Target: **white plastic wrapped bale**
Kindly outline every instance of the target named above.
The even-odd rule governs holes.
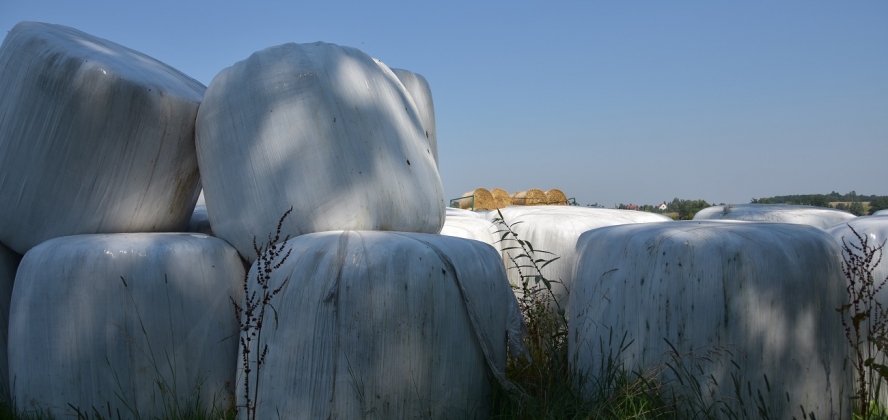
[[[418,110],[420,120],[424,128],[424,134],[428,141],[429,146],[437,166],[438,162],[438,154],[437,139],[434,106],[430,86],[427,80],[421,75],[407,70],[394,68],[392,70],[405,87],[410,94]]]
[[[556,257],[560,258],[542,268],[542,273],[547,279],[561,282],[552,284],[552,289],[562,308],[566,308],[566,298],[573,282],[573,270],[576,257],[576,243],[581,234],[589,230],[605,226],[635,223],[644,223],[672,221],[667,216],[648,212],[568,206],[510,206],[497,212],[493,211],[486,214],[489,220],[494,221],[501,213],[504,221],[511,226],[519,239],[530,242],[534,250],[548,252],[553,254],[537,253],[536,258],[550,259]],[[527,259],[517,257],[525,251],[519,249],[503,251],[503,262],[507,268],[510,283],[517,286],[521,285],[521,277],[511,258],[516,258],[519,264],[530,264]],[[501,244],[502,248],[518,246],[515,240],[508,237]],[[533,269],[522,269],[524,275],[534,275]],[[500,223],[496,223],[497,230],[505,229]],[[502,237],[501,233],[496,239]]]
[[[888,216],[888,209],[884,209],[886,210],[881,210],[877,211],[872,214],[874,216]]]
[[[825,230],[836,240],[841,248],[845,244],[857,255],[862,255],[862,251],[854,247],[862,247],[861,241],[854,232],[855,231],[867,242],[867,246],[871,248],[881,246],[888,238],[888,217],[880,216],[862,216],[836,225]],[[880,260],[873,261],[872,272],[875,287],[879,287],[882,281],[888,280],[888,250],[883,249]],[[888,288],[882,286],[876,296],[876,301],[884,306],[888,304]],[[888,389],[882,386],[880,398],[883,404],[888,400]],[[884,357],[879,363],[886,364]],[[876,259],[880,256],[877,252]]]
[[[250,385],[261,418],[311,419],[360,418],[367,413],[382,419],[423,418],[487,418],[490,405],[491,380],[503,377],[508,340],[520,344],[521,334],[507,332],[521,330],[523,322],[496,252],[488,245],[475,241],[438,235],[372,231],[347,231],[306,234],[290,240],[283,249],[292,253],[282,266],[272,271],[269,288],[280,287],[284,278],[291,279],[270,302],[278,309],[275,328],[266,328],[251,354],[268,345],[266,360],[258,372],[260,386],[256,388],[256,369],[250,375]],[[238,403],[246,403],[242,365],[238,381]],[[252,266],[248,283],[250,290],[259,290],[255,278],[259,260]]]
[[[165,407],[184,409],[194,407],[199,396],[202,410],[227,407],[233,397],[239,329],[231,303],[242,300],[244,269],[236,250],[222,240],[205,235],[182,233],[144,233],[140,234],[78,235],[52,239],[33,248],[25,255],[18,269],[10,313],[9,359],[12,394],[20,410],[50,413],[57,418],[77,418],[69,404],[83,412],[119,412],[126,418],[155,418],[167,413]]]
[[[729,220],[778,222],[809,225],[825,229],[841,222],[852,219],[857,216],[847,212],[830,208],[796,205],[768,204],[732,204],[713,206],[701,210],[694,216],[693,220]]]
[[[7,351],[8,339],[8,326],[10,302],[16,271],[22,257],[0,243],[0,400],[5,402],[11,407],[9,383]]]
[[[876,247],[883,244],[888,238],[888,217],[876,216],[865,216],[855,218],[826,229],[827,232],[832,235],[841,248],[843,241],[852,248],[861,246],[861,242],[855,235],[852,228],[859,234],[865,237],[869,247]],[[874,280],[880,281],[888,278],[888,250],[883,249],[883,253],[881,261],[874,267],[873,274]],[[880,300],[883,304],[888,305],[888,289],[883,289],[880,294]]]
[[[0,204],[0,241],[20,254],[48,239],[71,234],[97,233],[180,231],[187,223],[197,198],[200,180],[194,143],[195,117],[205,89],[203,85],[157,60],[109,41],[63,26],[23,21],[9,32],[0,49]]]
[[[445,207],[445,224],[446,222],[446,218],[457,217],[464,217],[477,218],[484,219],[485,217],[477,212],[469,210],[467,210],[451,207]]]
[[[497,227],[491,222],[483,218],[470,216],[450,216],[449,210],[444,225],[440,233],[442,235],[470,239],[480,241],[491,245],[498,253],[502,252],[501,242],[497,233]],[[474,214],[474,212],[468,211],[468,213]],[[465,210],[459,210],[465,212]]]
[[[210,222],[208,213],[205,205],[196,205],[193,214],[185,231],[187,232],[202,233],[210,236],[214,236]]]
[[[661,365],[671,342],[691,371],[700,363],[705,377],[696,377],[716,396],[739,413],[733,379],[741,382],[747,410],[754,413],[759,391],[773,418],[803,418],[813,412],[817,418],[850,418],[851,374],[848,347],[836,308],[843,304],[845,282],[839,264],[839,248],[827,232],[810,226],[779,223],[688,221],[668,223],[614,226],[588,231],[579,238],[574,286],[570,294],[569,358],[580,371],[589,372],[594,379],[602,357],[599,345],[614,350],[624,333],[633,344],[619,355],[629,370]]]
[[[413,101],[397,77],[360,50],[320,42],[312,44],[286,44],[262,50],[220,72],[210,84],[197,117],[197,148],[207,205],[214,233],[234,245],[249,261],[254,261],[253,240],[274,231],[282,215],[292,206],[294,212],[284,223],[283,234],[294,236],[312,232],[355,229],[439,233],[444,221],[442,184]]]

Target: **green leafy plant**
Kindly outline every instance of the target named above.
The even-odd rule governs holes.
[[[885,418],[884,411],[878,407],[877,397],[881,386],[888,378],[888,367],[885,362],[888,351],[888,311],[876,297],[886,286],[888,279],[876,279],[872,273],[881,261],[885,241],[877,245],[871,245],[868,236],[860,233],[848,224],[858,243],[847,241],[842,237],[842,270],[847,282],[846,287],[848,302],[835,310],[840,313],[846,339],[852,351],[852,364],[857,374],[857,386],[856,395],[858,411],[860,419]]]
[[[258,397],[260,373],[268,353],[268,346],[261,339],[269,310],[273,313],[276,327],[278,317],[276,308],[272,304],[272,299],[281,292],[289,281],[289,277],[284,279],[276,288],[271,286],[272,275],[290,256],[291,250],[284,251],[290,238],[288,234],[281,242],[281,234],[283,222],[292,211],[292,206],[280,219],[274,236],[269,235],[268,241],[262,246],[257,245],[255,237],[253,242],[254,250],[258,256],[256,262],[256,280],[259,290],[250,290],[249,274],[252,270],[247,273],[244,283],[244,306],[232,299],[232,301],[241,332],[240,342],[245,402],[236,408],[245,410],[247,420],[257,419]],[[262,343],[262,349],[257,348]]]

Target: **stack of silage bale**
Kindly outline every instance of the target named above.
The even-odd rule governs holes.
[[[63,26],[26,22],[14,26],[0,46],[0,203],[0,242],[24,256],[17,270],[9,314],[9,380],[11,392],[20,409],[41,411],[56,416],[74,416],[74,407],[85,412],[111,410],[129,416],[157,416],[166,406],[191,406],[198,391],[204,408],[226,407],[225,386],[235,378],[231,367],[237,351],[235,340],[219,341],[238,332],[226,302],[240,295],[243,267],[235,250],[223,241],[202,235],[128,234],[124,232],[162,232],[183,229],[192,213],[200,183],[194,139],[195,118],[206,87],[169,66],[120,45]],[[149,367],[172,363],[176,372]],[[154,352],[145,351],[146,341]],[[158,390],[157,382],[169,387]]]
[[[501,378],[505,366],[506,336],[517,338],[521,317],[495,250],[479,242],[437,235],[444,222],[443,189],[415,101],[393,72],[358,49],[322,43],[281,45],[261,50],[217,74],[209,87],[197,117],[197,148],[209,216],[215,234],[233,244],[253,264],[248,287],[259,288],[256,276],[265,259],[253,250],[253,238],[263,238],[280,228],[282,236],[294,236],[284,249],[291,257],[267,278],[273,289],[287,282],[276,297],[284,309],[276,326],[244,356],[237,383],[239,404],[260,400],[259,410],[289,418],[359,417],[371,411],[383,417],[408,417],[420,412],[433,417],[471,409],[483,418],[488,410],[489,373]],[[261,369],[249,358],[268,345],[269,351]],[[280,222],[290,208],[293,212]]]

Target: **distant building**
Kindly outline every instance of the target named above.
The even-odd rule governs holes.
[[[639,210],[639,208],[638,206],[633,204],[629,204],[626,209],[629,210]]]
[[[667,209],[667,206],[665,202],[664,202],[657,206],[657,207],[659,210],[664,211]]]

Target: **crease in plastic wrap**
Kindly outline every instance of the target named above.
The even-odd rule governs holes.
[[[448,209],[444,225],[440,233],[442,235],[475,240],[491,245],[498,253],[502,252],[501,242],[497,233],[497,227],[491,222],[485,219],[474,216],[465,216],[461,215],[453,216],[450,209]],[[472,213],[471,211],[459,210],[463,212]]]
[[[0,47],[0,204],[0,241],[20,254],[50,238],[74,234],[99,233],[177,231],[187,224],[200,188],[196,153],[194,145],[194,123],[205,88],[202,84],[148,56],[106,40],[64,26],[22,21],[10,31]]]
[[[278,287],[285,278],[291,279],[271,302],[277,309],[276,327],[268,330],[254,346],[268,346],[267,356],[259,375],[258,416],[280,416],[285,419],[358,418],[371,411],[380,418],[448,417],[454,413],[464,413],[467,418],[486,418],[490,408],[489,393],[492,380],[499,380],[508,388],[511,384],[504,374],[507,348],[518,356],[523,355],[523,320],[496,253],[490,246],[475,241],[428,234],[370,231],[344,231],[307,234],[289,240],[283,252],[293,251],[288,260],[272,272],[269,287]],[[244,403],[244,371],[239,365],[238,402]],[[256,289],[256,263],[250,270],[249,288]],[[257,379],[251,375],[251,388]]]
[[[825,229],[856,217],[851,213],[835,209],[800,205],[768,204],[730,204],[707,207],[695,214],[693,220],[730,220],[768,222],[777,222],[808,225]]]
[[[21,256],[0,243],[0,399],[11,406],[12,402],[10,398],[8,362],[8,346],[9,316],[12,291],[17,268],[21,260]]]
[[[535,257],[547,259],[560,258],[542,268],[542,273],[546,278],[557,282],[552,284],[552,290],[561,308],[567,309],[567,295],[573,283],[573,271],[577,253],[576,245],[580,235],[589,230],[605,226],[636,223],[646,223],[672,221],[669,217],[654,213],[626,210],[591,208],[571,206],[511,206],[499,210],[486,213],[487,220],[494,221],[502,214],[503,220],[512,227],[519,239],[530,242],[534,250],[549,252],[553,254],[538,253]],[[520,249],[502,250],[502,257],[511,285],[521,286],[521,278],[510,257],[515,258],[519,264],[529,264],[528,259],[516,258],[525,251]],[[514,239],[506,238],[501,244],[501,248],[515,247],[519,246]],[[496,229],[501,231],[497,238],[502,237],[502,232],[505,228],[499,223],[495,223]]]
[[[444,222],[443,187],[412,98],[394,74],[357,49],[318,42],[313,44],[284,44],[253,53],[249,58],[221,71],[211,83],[199,111],[197,121],[197,148],[207,208],[214,233],[233,244],[247,260],[254,261],[253,240],[274,231],[281,216],[292,206],[292,215],[284,222],[283,234],[294,236],[312,232],[353,229],[438,233]]]
[[[410,94],[419,112],[419,116],[425,131],[424,133],[437,166],[439,162],[434,105],[430,86],[425,77],[419,74],[408,70],[393,68],[391,69],[405,87]]]
[[[569,357],[575,368],[595,376],[602,356],[599,345],[607,352],[610,337],[632,339],[632,345],[619,354],[628,369],[644,369],[663,365],[670,342],[693,371],[699,365],[703,373],[695,378],[705,385],[701,392],[708,400],[711,391],[735,412],[739,412],[733,380],[738,379],[755,396],[760,395],[772,418],[800,418],[814,414],[816,418],[850,418],[853,381],[843,328],[836,309],[843,304],[846,283],[840,269],[840,251],[834,240],[821,229],[799,224],[707,221],[685,221],[679,222],[610,226],[586,232],[579,239],[574,287],[570,294]]]
[[[152,418],[166,414],[165,406],[184,409],[197,406],[195,398],[200,397],[199,410],[225,409],[233,398],[239,328],[230,302],[242,300],[244,268],[236,250],[222,240],[205,235],[184,233],[140,233],[101,235],[78,235],[52,239],[37,246],[24,255],[17,274],[10,314],[10,378],[18,410],[47,412],[58,418],[78,418],[69,404],[82,412],[119,413],[125,418]]]

